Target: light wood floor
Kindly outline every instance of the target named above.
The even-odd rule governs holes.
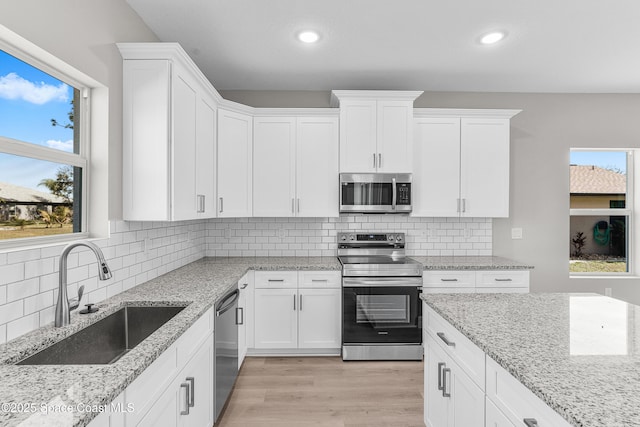
[[[366,362],[356,361],[344,362],[338,357],[264,358],[260,357],[247,357],[244,362],[227,407],[215,427],[423,427],[423,362]]]

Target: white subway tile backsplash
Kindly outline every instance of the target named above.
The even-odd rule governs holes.
[[[0,286],[0,306],[6,303],[7,301],[6,290],[6,286]]]
[[[39,292],[39,278],[34,278],[14,283],[7,285],[7,301],[10,302],[23,299],[36,294]]]
[[[34,314],[27,315],[11,322],[7,323],[7,341],[17,337],[40,327],[39,313],[32,313]]]
[[[4,285],[6,284],[20,281],[24,279],[24,263],[19,263],[17,264],[9,264],[4,266],[0,266],[0,285]]]
[[[17,301],[12,302],[0,306],[0,323],[4,324],[19,318],[23,316],[23,304],[24,306],[22,299]]]
[[[54,303],[53,297],[54,293],[52,290],[47,292],[41,293],[24,299],[24,314],[27,315],[44,309],[53,305]]]

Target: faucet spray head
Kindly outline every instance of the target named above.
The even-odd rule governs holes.
[[[104,259],[99,261],[100,265],[99,266],[99,276],[100,280],[107,280],[111,278],[112,277],[112,273],[109,267]]]

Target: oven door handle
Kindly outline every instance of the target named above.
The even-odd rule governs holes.
[[[418,277],[414,278],[413,277],[399,278],[345,278],[343,280],[343,287],[418,287],[422,287],[422,278]]]

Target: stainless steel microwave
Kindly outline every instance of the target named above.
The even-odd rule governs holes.
[[[339,211],[347,213],[408,213],[412,211],[411,180],[411,174],[365,173],[356,174],[350,173],[340,173],[340,202]]]

